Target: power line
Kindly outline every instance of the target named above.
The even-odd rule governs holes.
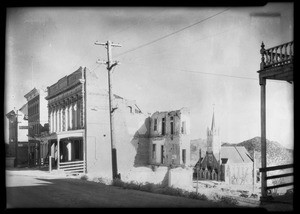
[[[180,29],[171,33],[156,39],[145,44],[139,46],[130,50],[124,52],[116,56],[117,57],[124,55],[128,53],[139,49],[154,43],[169,37],[175,34],[185,30],[189,28],[199,24],[212,18],[230,9],[231,8],[228,8],[224,10],[213,15],[206,18],[195,23]]]
[[[174,70],[184,72],[194,73],[198,74],[202,74],[218,76],[230,77],[233,78],[246,79],[258,81],[258,79],[249,77],[236,76],[232,75],[222,74],[214,73],[204,72],[192,70],[185,69],[181,69],[169,67],[162,66],[164,67],[161,67],[169,70]],[[126,62],[123,64],[132,64],[139,65],[147,67],[151,67],[149,66],[144,64],[130,63]]]
[[[183,72],[199,74],[210,75],[218,76],[222,76],[230,78],[236,78],[241,79],[252,80],[259,81],[259,79],[257,78],[245,77],[232,75],[222,74],[214,73],[204,72],[192,70],[185,69],[181,69],[170,67],[164,67],[166,66],[162,67],[162,68],[170,70],[174,70]],[[268,81],[279,84],[285,84],[286,82],[284,81],[280,81],[276,80],[268,79]],[[150,66],[144,64],[130,63],[126,62],[123,64],[134,64],[144,66],[150,68]]]
[[[126,31],[131,28],[135,26],[140,24],[141,23],[140,19],[138,22],[132,25],[128,25],[128,26],[122,29],[121,30],[111,34],[114,34],[110,37],[113,38],[114,38],[115,35],[122,32]],[[152,18],[157,16],[159,14],[165,11],[166,9],[163,10],[158,12],[151,15],[145,18],[147,19],[152,20]],[[127,39],[126,41],[128,41]]]
[[[197,42],[208,39],[224,34],[230,32],[237,30],[236,28],[231,28],[233,29],[229,29],[215,34],[209,35],[206,36],[199,39],[197,39],[193,41],[192,41],[185,47],[188,47],[195,44],[195,42]],[[162,55],[166,54],[170,54],[169,52],[176,48],[179,48],[177,47],[172,47],[174,48],[169,48],[165,51],[152,53],[153,54],[147,54],[147,57],[150,56]],[[134,58],[134,60],[130,59],[128,59],[132,62],[136,61],[136,60],[141,58],[144,56],[139,55],[139,56]],[[171,52],[174,53],[174,52],[175,51]]]

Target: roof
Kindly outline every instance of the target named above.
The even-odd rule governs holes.
[[[252,160],[248,152],[245,147],[241,146],[222,146],[221,149],[221,159],[227,159],[232,163],[252,163]]]
[[[213,114],[212,121],[211,130],[214,130],[215,128],[215,124],[214,115],[214,111]]]
[[[226,164],[229,159],[230,163],[253,163],[252,159],[245,147],[241,146],[222,146],[221,149],[221,159],[225,159],[225,162]],[[205,168],[206,158],[206,153],[202,160],[202,163]],[[214,162],[218,162],[219,158],[218,155],[214,154]],[[195,165],[198,164],[199,160],[198,160]]]
[[[25,115],[29,114],[28,113],[28,103],[26,103],[18,110],[20,111]]]

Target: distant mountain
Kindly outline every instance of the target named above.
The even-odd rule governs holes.
[[[284,147],[276,141],[272,141],[266,140],[267,144],[267,166],[278,165],[293,163],[293,151],[292,149],[288,149]],[[256,152],[255,157],[257,165],[255,166],[260,167],[261,165],[261,137],[254,137],[254,138],[236,144],[232,144],[226,143],[221,145],[224,146],[244,146],[252,157],[253,157],[254,151]]]
[[[287,149],[277,142],[267,140],[267,166],[278,165],[293,163],[293,150],[291,149]],[[231,144],[227,142],[224,142],[220,144],[223,146],[244,146],[252,157],[255,150],[255,157],[257,169],[261,167],[261,138],[259,137],[254,137],[254,138],[235,144]],[[206,139],[194,139],[196,140],[191,140],[191,146],[190,144],[191,152],[191,164],[195,165],[199,158],[199,150],[201,147],[201,156],[204,157],[206,152]]]
[[[206,153],[207,147],[206,139],[204,139],[198,138],[200,139],[191,140],[190,143],[190,157],[191,165],[195,165],[199,159],[199,152],[201,148],[201,156],[204,157]]]

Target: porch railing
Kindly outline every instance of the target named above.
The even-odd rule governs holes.
[[[282,165],[270,167],[262,168],[259,169],[260,172],[265,172],[279,170],[292,168],[293,170],[293,164],[288,164],[286,165]],[[292,173],[278,174],[279,175],[268,176],[267,175],[266,180],[279,178],[292,176],[294,175],[293,171]],[[293,182],[288,182],[290,183],[284,183],[276,185],[270,186],[266,186],[266,190],[264,191],[270,190],[268,189],[273,189],[282,187],[289,186],[293,185]]]
[[[65,171],[63,172],[73,174],[78,173],[85,173],[85,161],[73,161],[71,162],[63,162],[59,163],[58,168],[58,170]]]
[[[292,61],[293,63],[294,53],[294,43],[292,40],[291,42],[285,43],[268,49],[264,49],[265,46],[264,43],[262,43],[260,52],[262,56],[261,61],[260,69],[262,70],[266,68],[273,67],[275,67],[291,63]]]

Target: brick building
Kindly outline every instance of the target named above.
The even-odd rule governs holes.
[[[96,73],[85,68],[80,67],[79,69],[69,75],[58,80],[58,82],[48,87],[48,94],[46,98],[48,102],[48,112],[50,128],[50,132],[47,138],[49,145],[50,154],[53,158],[53,166],[58,169],[70,172],[98,173],[102,177],[111,177],[112,173],[112,166],[109,117],[109,111],[108,92],[99,86],[99,78]],[[116,144],[118,168],[119,172],[125,171],[129,168],[146,163],[149,157],[148,150],[148,123],[147,116],[143,114],[134,101],[128,100],[114,94],[113,99],[113,113],[114,127],[113,132]]]
[[[29,166],[36,166],[44,163],[46,159],[48,151],[48,146],[46,141],[40,139],[43,135],[49,131],[48,116],[47,107],[47,103],[45,99],[46,94],[45,90],[41,89],[34,88],[23,96],[26,98],[28,107],[28,140],[29,144],[28,153],[28,162]]]
[[[187,108],[183,108],[175,111],[156,112],[151,116],[150,123],[150,133],[149,137],[150,141],[150,155],[149,159],[150,164],[157,165],[163,165],[168,166],[172,164],[177,165],[189,165],[190,161],[190,119],[189,117],[190,113]]]
[[[11,157],[15,157],[14,166],[26,164],[28,160],[27,154],[28,140],[27,134],[28,132],[28,116],[27,118],[28,112],[27,104],[25,104],[18,110],[13,110],[6,114],[6,116],[9,121],[8,125],[9,133],[8,131],[9,136],[8,141],[9,139],[6,155]]]

